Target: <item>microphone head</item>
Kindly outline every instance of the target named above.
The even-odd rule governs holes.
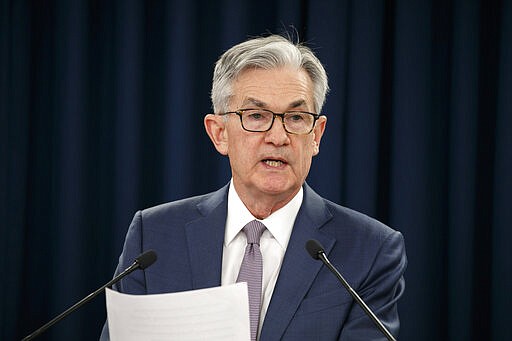
[[[139,268],[143,270],[151,265],[157,260],[157,256],[156,252],[152,250],[148,250],[138,256],[135,260],[135,261],[139,266]]]
[[[306,241],[305,247],[308,252],[312,258],[317,260],[321,257],[318,256],[325,251],[324,250],[321,244],[317,240],[313,239]]]

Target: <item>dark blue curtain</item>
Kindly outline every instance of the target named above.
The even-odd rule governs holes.
[[[403,340],[512,340],[512,258],[510,250],[512,211],[512,0],[387,1],[345,0],[278,0],[88,1],[84,0],[26,1],[13,0],[0,2],[0,126],[1,300],[0,319],[2,340],[20,339],[110,279],[129,223],[136,209],[213,190],[226,183],[230,176],[227,160],[216,154],[203,129],[202,117],[211,110],[209,95],[214,60],[226,49],[250,36],[288,31],[307,41],[325,64],[332,89],[324,109],[329,121],[319,156],[315,158],[308,182],[323,196],[379,219],[404,233],[409,258],[406,293],[400,303]],[[40,340],[94,340],[98,335],[106,316],[103,295],[45,333]]]

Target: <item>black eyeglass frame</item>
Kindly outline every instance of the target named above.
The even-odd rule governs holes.
[[[277,113],[267,109],[255,108],[246,108],[242,109],[239,109],[235,111],[219,113],[215,115],[224,116],[230,114],[235,114],[239,116],[241,125],[244,130],[250,132],[266,132],[272,129],[276,116],[280,117],[284,128],[287,133],[297,135],[306,135],[311,133],[315,127],[316,121],[320,118],[321,114],[316,114],[304,111],[290,111],[279,113]],[[268,129],[264,130],[251,130],[244,127],[242,116],[243,112],[250,110],[257,110],[269,112],[273,114],[271,123]],[[307,132],[301,133],[290,132],[287,128],[284,119],[285,114],[292,114],[294,113],[308,114],[313,116],[313,120],[311,129]]]

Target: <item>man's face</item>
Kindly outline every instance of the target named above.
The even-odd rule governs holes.
[[[280,118],[276,117],[272,128],[266,132],[249,132],[242,129],[239,116],[232,114],[227,117],[222,134],[225,143],[218,150],[229,157],[235,187],[241,199],[262,200],[273,200],[284,205],[296,194],[304,182],[309,171],[313,156],[318,154],[320,141],[325,127],[326,119],[323,115],[316,123],[314,130],[308,135],[296,135],[290,134],[285,131]],[[241,73],[233,85],[233,96],[229,104],[230,111],[251,108],[264,108],[275,112],[298,111],[314,112],[312,85],[311,80],[305,71],[288,68],[280,68],[271,70],[255,69],[249,69]]]

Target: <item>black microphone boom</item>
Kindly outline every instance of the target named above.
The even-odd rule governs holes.
[[[365,312],[372,320],[389,341],[397,341],[394,337],[386,328],[383,324],[368,306],[360,297],[357,293],[348,283],[335,267],[331,263],[326,256],[323,248],[320,243],[316,240],[309,240],[306,244],[306,249],[313,259],[320,259],[340,281],[353,298],[361,307]]]
[[[67,316],[83,305],[88,302],[102,292],[105,288],[110,287],[132,272],[137,269],[145,269],[151,265],[156,261],[157,257],[156,253],[152,250],[148,250],[137,257],[133,263],[126,269],[123,272],[116,276],[110,281],[83,299],[72,306],[38,329],[31,334],[22,339],[22,341],[26,341],[31,340],[41,334],[47,329]]]

